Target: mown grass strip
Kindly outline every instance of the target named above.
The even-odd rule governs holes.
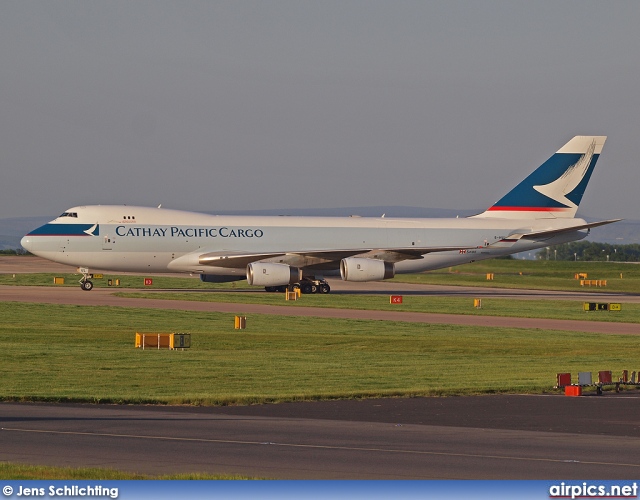
[[[165,475],[157,476],[133,473],[103,468],[78,468],[28,465],[4,462],[0,462],[0,480],[127,480],[244,480],[253,478],[237,475],[218,475],[203,473],[192,473]]]
[[[1,303],[0,308],[0,377],[0,400],[19,400],[216,405],[323,399],[397,396],[474,394],[504,392],[540,392],[552,389],[557,372],[638,370],[640,345],[629,337],[553,331],[418,324],[398,322],[285,317],[256,315],[248,317],[246,330],[234,330],[233,314],[101,307],[58,306],[41,304]],[[193,348],[183,351],[134,349],[134,332],[191,332]]]

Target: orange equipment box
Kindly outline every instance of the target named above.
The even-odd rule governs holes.
[[[570,385],[565,387],[565,395],[568,396],[581,396],[582,394],[582,388],[583,387]]]

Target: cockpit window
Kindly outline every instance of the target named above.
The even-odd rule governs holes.
[[[66,217],[71,217],[76,218],[78,217],[77,213],[73,212],[65,212],[59,216],[59,218]]]

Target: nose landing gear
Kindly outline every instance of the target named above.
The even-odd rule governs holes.
[[[91,291],[94,286],[90,278],[93,278],[93,274],[90,274],[88,268],[78,268],[78,272],[82,273],[83,276],[79,282],[82,289],[86,291]]]

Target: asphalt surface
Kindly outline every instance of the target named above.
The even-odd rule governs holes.
[[[110,406],[0,403],[0,461],[51,465],[104,467],[153,474],[192,472],[224,473],[283,479],[609,479],[633,479],[640,473],[640,426],[637,411],[640,406],[640,391],[632,387],[619,393],[607,392],[602,396],[567,397],[558,395],[502,395],[473,397],[389,399],[320,402],[208,408],[149,406]],[[203,306],[209,311],[222,304],[115,298],[108,289],[84,292],[78,288],[0,287],[0,300],[111,305],[126,307],[154,307],[186,309]],[[282,314],[285,308],[291,313],[351,317],[351,311],[276,307],[277,312],[258,310],[265,314]],[[387,284],[360,284],[351,291],[335,286],[336,293],[388,293]],[[396,321],[437,321],[438,317],[423,313],[391,313]],[[437,294],[437,290],[393,283],[394,287],[417,294]],[[539,319],[535,328],[571,329],[566,321],[554,326],[543,326]],[[510,318],[510,326],[526,327],[523,319]],[[31,261],[32,266],[50,270],[50,263]],[[10,272],[5,260],[0,259],[0,272]],[[469,316],[479,324],[491,318]],[[444,315],[443,322],[454,323],[454,316]],[[518,298],[515,291],[495,291]],[[457,293],[448,287],[443,287],[442,294]],[[542,299],[545,294],[524,292]],[[614,323],[620,333],[626,327]],[[550,300],[563,300],[551,293]],[[630,327],[629,334],[638,334]]]
[[[573,398],[561,396],[491,396],[448,398],[425,398],[299,403],[213,408],[28,404],[0,403],[0,461],[54,465],[104,467],[150,474],[165,474],[196,471],[284,479],[632,479],[640,475],[640,439],[636,413],[640,400],[635,390],[619,393]]]

